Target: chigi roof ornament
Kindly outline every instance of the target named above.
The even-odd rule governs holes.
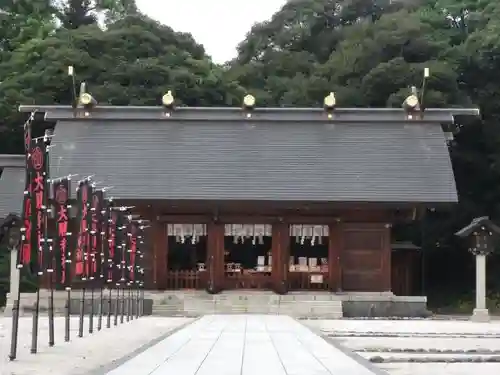
[[[165,112],[164,112],[166,117],[170,117],[171,113],[175,108],[175,99],[173,95],[171,90],[169,90],[163,95],[162,100],[162,104],[164,108]]]
[[[82,82],[81,85],[80,89],[80,93],[78,103],[78,104],[85,109],[84,116],[86,117],[90,116],[90,111],[97,105],[97,101],[95,99],[91,94],[86,91],[86,86],[85,82]]]
[[[332,119],[333,117],[333,111],[335,110],[336,104],[336,98],[334,92],[330,92],[330,94],[324,98],[324,108],[327,113],[329,119]]]
[[[243,109],[245,113],[247,118],[249,118],[252,116],[251,112],[255,107],[256,103],[256,99],[253,95],[249,94],[247,94],[243,99]]]
[[[411,94],[405,99],[403,103],[403,107],[406,113],[408,120],[419,120],[423,119],[423,115],[425,108],[424,104],[424,100],[426,81],[430,76],[430,72],[429,68],[425,68],[423,77],[422,86],[420,90],[420,98],[419,96],[419,92],[416,86],[411,86]]]

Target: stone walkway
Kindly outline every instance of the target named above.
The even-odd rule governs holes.
[[[110,375],[261,375],[329,375],[333,374],[372,375],[378,373],[356,359],[333,346],[292,318],[284,316],[242,315],[215,315],[203,317],[105,374]]]

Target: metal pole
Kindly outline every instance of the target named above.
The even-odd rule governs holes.
[[[46,145],[45,161],[46,167],[46,177],[44,180],[44,188],[43,195],[44,193],[43,225],[44,235],[43,250],[43,259],[48,259],[45,269],[47,273],[49,288],[48,315],[49,321],[49,347],[53,347],[55,343],[54,332],[54,278],[54,271],[55,261],[53,245],[52,241],[49,237],[49,230],[48,226],[49,216],[49,198],[50,194],[49,190],[51,185],[49,180],[50,174],[48,139],[43,138]]]
[[[126,312],[125,310],[126,316],[126,321],[128,322],[130,321],[131,303],[131,290],[129,286],[128,290],[126,304]]]
[[[71,307],[71,288],[67,287],[69,288],[66,288],[67,294],[67,298],[65,306],[65,342],[69,342],[70,340],[70,327]]]
[[[103,288],[101,285],[100,291],[99,304],[98,322],[98,326],[97,328],[99,332],[102,328],[103,309]]]
[[[93,329],[94,323],[93,325],[94,309],[94,285],[92,285],[91,290],[91,302],[89,314],[89,334],[91,334],[93,333]],[[90,282],[93,284],[93,281]]]
[[[116,292],[116,297],[115,306],[114,324],[116,327],[118,323],[119,307],[120,291],[118,286],[117,285]]]
[[[83,337],[84,325],[84,319],[85,299],[85,288],[83,288],[81,292],[80,306],[79,325],[79,330],[78,337]]]
[[[39,318],[40,296],[40,274],[37,275],[37,280],[36,299],[34,308],[33,312],[32,325],[32,336],[31,347],[30,351],[32,355],[37,353],[38,338],[38,324]]]
[[[131,287],[132,288],[131,295],[131,319],[132,321],[135,317],[136,304],[135,306],[136,299],[136,290],[134,286],[134,284],[132,284]]]
[[[121,300],[120,313],[120,323],[124,323],[124,315],[125,305],[124,307],[125,301],[125,291],[123,285],[121,288],[122,294],[121,292],[121,297],[120,302]]]
[[[112,307],[112,289],[110,285],[109,287],[108,301],[107,320],[106,327],[109,328],[111,327],[111,323]]]
[[[140,299],[141,297],[140,304],[140,316],[142,317],[144,314],[144,291],[145,290],[141,289],[141,295]]]
[[[136,319],[140,318],[139,317],[140,309],[139,300],[140,302],[140,291],[139,286],[137,286],[136,293],[136,309],[135,311],[136,315]]]

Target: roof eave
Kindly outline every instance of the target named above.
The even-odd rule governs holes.
[[[75,109],[70,106],[50,106],[20,105],[19,112],[32,112],[36,111],[45,113],[45,119],[53,121],[64,120],[137,121],[141,120],[160,121],[223,121],[242,122],[249,121],[256,122],[260,121],[283,122],[354,122],[370,122],[374,123],[381,122],[433,123],[450,124],[454,122],[454,116],[460,115],[479,116],[479,108],[427,108],[421,117],[417,117],[409,120],[406,112],[401,108],[338,108],[329,115],[323,108],[257,108],[249,112],[237,107],[180,107],[170,112],[166,116],[165,108],[160,106],[97,106],[88,111],[81,108]]]
[[[479,217],[472,220],[472,222],[465,227],[455,233],[456,236],[461,237],[467,237],[479,228],[481,227],[485,227],[496,234],[500,234],[500,228],[491,221],[488,216],[482,216],[484,217]]]

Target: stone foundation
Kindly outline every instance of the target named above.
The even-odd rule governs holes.
[[[353,294],[342,296],[343,317],[365,317],[370,318],[381,317],[393,317],[422,318],[429,317],[431,313],[427,309],[427,298],[424,296],[409,296],[381,295],[372,295]]]
[[[264,314],[280,314],[293,316],[297,318],[322,319],[336,319],[344,317],[352,318],[399,317],[415,318],[429,316],[426,297],[414,296],[396,296],[389,292],[381,293],[342,293],[336,294],[325,292],[300,292],[278,295],[272,292],[242,290],[211,295],[203,291],[145,291],[144,315],[183,316],[197,316],[207,314],[253,313]],[[64,314],[67,297],[66,291],[54,291],[54,308],[56,314]],[[37,296],[33,293],[22,293],[21,298],[21,313],[31,313]],[[78,314],[80,310],[81,291],[76,290],[71,292],[71,315]],[[49,292],[45,290],[40,290],[40,311],[47,311]],[[85,313],[90,312],[90,292],[86,291]],[[103,312],[107,313],[108,307],[107,300],[109,291],[104,291]],[[94,312],[99,310],[99,293],[94,293]],[[12,301],[9,295],[5,315],[10,313],[12,306]],[[116,292],[113,291],[111,309],[113,313],[116,300]]]

